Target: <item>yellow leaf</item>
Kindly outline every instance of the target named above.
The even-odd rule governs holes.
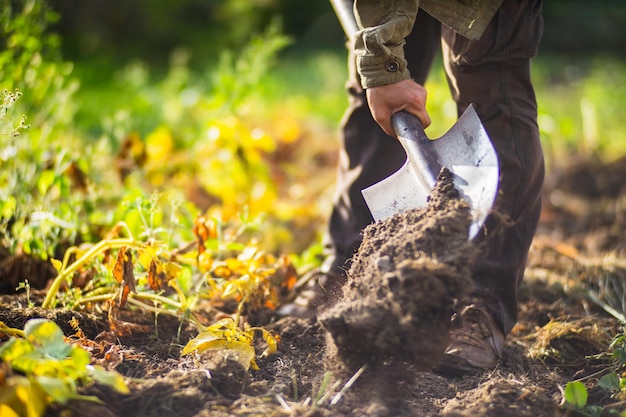
[[[199,336],[188,343],[183,350],[182,354],[186,355],[193,352],[201,353],[210,350],[226,350],[235,354],[235,359],[247,370],[251,365],[254,370],[257,363],[254,363],[255,351],[253,346],[246,342],[238,341],[227,341],[223,339],[216,339],[212,335],[202,338]],[[197,340],[199,338],[202,340]]]
[[[205,350],[211,348],[219,348],[222,342],[225,346],[225,341],[223,337],[215,335],[213,332],[208,332],[206,331],[201,333],[193,339],[190,340],[184,348],[181,355],[186,355],[195,352],[201,353]]]
[[[278,342],[277,338],[272,335],[268,333],[268,335],[266,339],[265,339],[268,346],[267,349],[267,354],[272,354],[276,352],[278,347]]]
[[[233,282],[227,284],[222,293],[222,298],[226,298],[233,297],[240,293],[240,291],[236,284]]]
[[[182,355],[186,355],[193,352],[201,353],[207,350],[227,350],[235,355],[237,361],[247,370],[250,366],[253,369],[258,370],[255,360],[255,352],[253,344],[252,330],[245,331],[238,328],[235,323],[231,318],[225,318],[210,326],[203,332],[193,339],[189,341],[182,351]]]
[[[156,257],[156,253],[154,249],[154,248],[147,246],[146,247],[139,251],[138,252],[138,259],[137,259],[140,265],[145,269],[149,269],[151,263]]]
[[[0,391],[0,416],[12,416],[14,415],[28,417],[39,417],[43,415],[46,407],[46,395],[37,384],[33,384],[28,378],[21,376],[11,376],[6,380],[6,384]]]
[[[232,275],[232,271],[226,266],[224,262],[220,261],[221,262],[214,262],[213,265],[212,273],[215,277],[220,278],[228,278]]]
[[[173,262],[166,262],[162,264],[162,267],[166,274],[169,280],[177,278],[183,269],[182,266],[177,263]]]
[[[285,116],[275,118],[274,130],[276,131],[277,135],[282,142],[288,143],[292,143],[296,141],[302,134],[302,129],[299,121],[293,117]]]
[[[264,339],[267,344],[267,348],[265,350],[262,354],[262,356],[266,356],[275,353],[278,349],[278,345],[280,342],[280,336],[269,331],[263,328],[253,328],[256,330],[261,330]]]
[[[20,376],[10,376],[0,391],[0,416],[14,417],[37,417],[42,416],[46,406],[45,401],[45,396],[37,398],[37,394],[43,394],[39,392],[32,392],[30,382],[26,377]]]
[[[14,410],[7,405],[5,404],[1,404],[0,402],[0,416],[7,417],[20,417]]]
[[[239,259],[233,258],[229,258],[225,260],[226,266],[232,271],[237,274],[240,274],[246,271],[246,266],[244,262],[243,262]]]
[[[60,272],[62,268],[62,262],[56,259],[52,258],[50,258],[50,261],[57,272]]]
[[[169,129],[164,126],[160,126],[146,137],[146,152],[149,160],[155,162],[168,160],[171,156],[173,148],[173,138]]]
[[[254,370],[258,370],[258,367],[255,362],[255,351],[253,346],[247,343],[243,342],[228,342],[226,348],[231,352],[235,352],[237,361],[247,370],[251,366]]]
[[[276,147],[276,143],[275,139],[262,129],[257,127],[258,128],[253,128],[250,132],[250,139],[252,140],[255,147],[264,151],[269,152],[274,151]]]
[[[197,259],[199,270],[204,273],[208,271],[212,268],[214,260],[211,255],[211,254],[207,252],[204,252],[199,254]]]

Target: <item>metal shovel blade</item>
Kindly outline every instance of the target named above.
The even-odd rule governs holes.
[[[431,140],[426,136],[419,120],[413,115],[403,111],[397,113],[392,116],[392,123],[399,140],[407,154],[407,160],[399,170],[382,181],[362,190],[364,198],[375,220],[380,220],[410,209],[423,207],[435,184],[436,178],[442,167],[448,168],[454,175],[454,184],[463,199],[471,205],[472,222],[469,232],[469,240],[473,239],[484,223],[493,206],[497,194],[499,178],[499,168],[497,154],[473,106],[470,105],[448,132],[439,139]]]

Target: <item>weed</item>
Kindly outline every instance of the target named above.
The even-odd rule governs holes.
[[[66,343],[63,333],[54,322],[43,319],[32,319],[27,322],[23,331],[12,329],[0,322],[0,333],[13,336],[0,347],[0,357],[9,368],[8,378],[1,380],[0,410],[10,415],[24,415],[30,417],[37,417],[43,415],[46,408],[50,403],[64,403],[72,399],[99,401],[96,397],[87,397],[78,394],[77,388],[92,381],[107,385],[122,393],[127,393],[128,389],[123,379],[119,374],[110,372],[99,366],[90,366],[90,354],[80,347]]]
[[[22,289],[24,289],[26,293],[28,308],[30,308],[34,307],[34,303],[32,302],[30,297],[31,293],[30,294],[31,288],[29,282],[26,278],[24,281],[19,283],[17,289],[16,287],[16,291],[18,291]]]

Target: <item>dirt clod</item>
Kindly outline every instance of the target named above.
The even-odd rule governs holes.
[[[351,373],[364,364],[376,365],[396,361],[410,362],[417,370],[430,369],[438,363],[448,342],[449,323],[455,301],[467,290],[472,280],[467,265],[472,251],[467,239],[471,218],[469,205],[460,198],[452,182],[452,173],[443,169],[426,207],[399,214],[374,224],[365,229],[363,242],[348,273],[348,283],[344,289],[343,299],[320,317],[321,323],[332,336],[331,341],[336,346],[337,358]]]

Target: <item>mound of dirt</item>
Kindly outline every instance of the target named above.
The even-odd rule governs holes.
[[[449,340],[449,325],[455,302],[471,286],[471,274],[468,267],[472,249],[467,237],[471,220],[470,207],[459,195],[452,182],[452,173],[443,169],[426,207],[399,214],[371,225],[365,230],[363,242],[354,258],[342,299],[328,311],[320,316],[321,323],[331,336],[328,347],[340,367],[352,373],[365,364],[376,367],[382,365],[393,370],[390,378],[397,379],[403,365],[395,366],[394,362],[409,362],[418,370],[432,369],[440,360]]]

